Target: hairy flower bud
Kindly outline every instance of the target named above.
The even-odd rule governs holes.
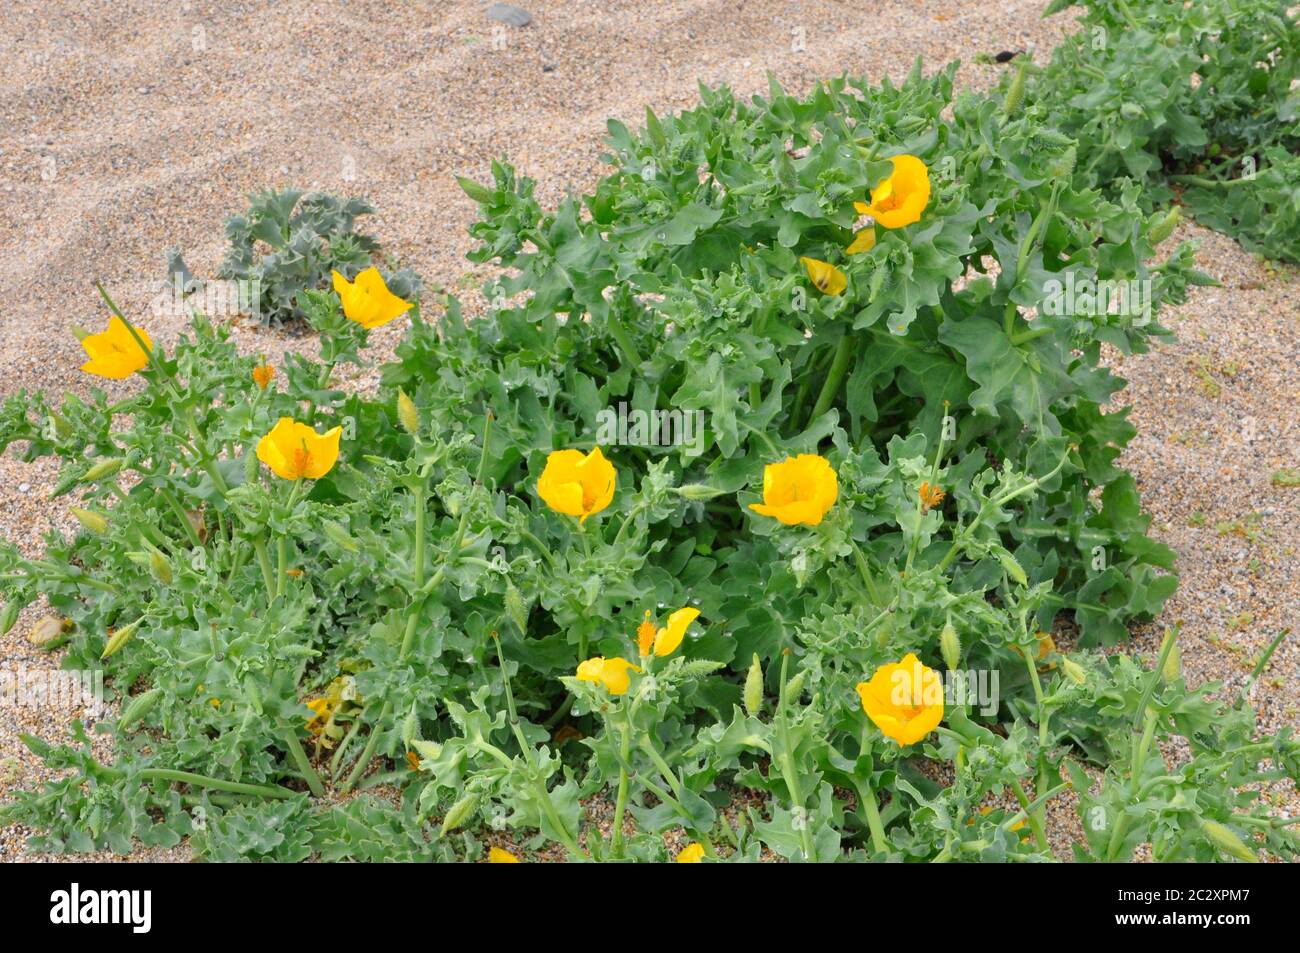
[[[143,622],[143,616],[113,632],[108,641],[101,655],[101,660],[105,660],[118,651],[132,638]]]
[[[413,435],[417,435],[420,429],[420,421],[418,411],[413,401],[403,390],[399,389],[396,404],[398,418],[401,425],[407,432]]]
[[[746,712],[751,717],[755,717],[761,711],[763,699],[763,673],[759,657],[755,652],[752,657],[752,661],[746,677],[743,694],[743,699]]]
[[[723,494],[723,491],[705,484],[691,483],[675,488],[675,492],[684,499],[695,501],[707,501]]]
[[[121,457],[104,458],[95,464],[82,476],[82,482],[91,482],[109,477],[117,473],[121,468],[125,459]]]
[[[156,705],[161,698],[163,690],[159,688],[155,688],[133,697],[123,710],[118,722],[119,728],[125,728],[146,716]]]
[[[77,507],[70,507],[71,512],[84,529],[96,534],[103,534],[109,529],[109,522],[101,515],[92,511]]]
[[[159,552],[155,550],[150,552],[150,567],[155,577],[164,585],[170,585],[173,580],[173,572],[169,561]]]
[[[1020,63],[1016,73],[1008,89],[1003,106],[1003,116],[1010,117],[1018,112],[1024,100],[1028,60],[1024,59]]]
[[[521,593],[510,580],[507,580],[504,601],[506,612],[522,634],[527,634],[527,618],[528,614],[526,605]]]
[[[1247,863],[1258,863],[1258,857],[1237,835],[1231,828],[1212,820],[1203,820],[1202,825],[1202,830],[1211,844],[1226,854]]]
[[[1170,648],[1162,668],[1161,675],[1163,680],[1167,683],[1171,683],[1181,676],[1181,654],[1176,642],[1170,646]]]
[[[1180,206],[1174,205],[1168,211],[1151,225],[1146,236],[1153,246],[1158,244],[1170,236],[1181,220],[1182,215]]]
[[[1066,657],[1061,664],[1065,675],[1073,682],[1078,685],[1083,685],[1086,680],[1086,671],[1076,662]]]
[[[322,529],[327,538],[341,548],[350,553],[358,553],[360,548],[356,542],[343,526],[333,521],[322,520]]]
[[[448,811],[441,827],[441,832],[443,836],[464,824],[473,814],[478,804],[479,798],[476,793],[469,793],[456,802]]]
[[[962,647],[960,638],[955,628],[950,621],[946,621],[940,635],[940,642],[941,654],[948,669],[953,672],[959,667]]]

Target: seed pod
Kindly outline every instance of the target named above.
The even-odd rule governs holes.
[[[1258,863],[1258,857],[1237,835],[1231,828],[1212,820],[1203,820],[1202,825],[1202,830],[1211,844],[1228,855],[1247,863]]]
[[[121,649],[133,636],[143,622],[143,616],[114,632],[109,639],[101,655],[101,661],[106,659]]]
[[[1181,208],[1175,204],[1163,216],[1150,226],[1146,236],[1152,245],[1158,244],[1170,236],[1181,220]]]
[[[751,717],[755,717],[761,712],[763,699],[763,673],[759,657],[755,652],[752,657],[752,662],[748,671],[744,687],[743,699],[746,712]]]
[[[55,648],[63,642],[71,627],[71,623],[57,616],[47,615],[38,620],[28,633],[28,641],[36,647],[48,650]]]
[[[82,482],[91,482],[106,478],[115,474],[119,471],[125,461],[122,457],[104,458],[91,466],[81,478]]]
[[[147,715],[156,705],[162,696],[162,688],[155,688],[133,697],[123,710],[118,723],[119,729],[124,729]]]
[[[151,569],[155,577],[164,585],[170,585],[173,580],[173,574],[170,563],[160,552],[154,550],[150,552],[150,563]]]
[[[1086,671],[1079,664],[1068,658],[1064,658],[1062,665],[1064,674],[1077,685],[1083,685],[1086,680]]]
[[[1010,117],[1019,111],[1025,97],[1026,75],[1029,61],[1025,59],[1020,62],[1016,73],[1008,89],[1003,106],[1003,113],[1004,117]]]
[[[1179,648],[1175,642],[1170,648],[1161,671],[1162,679],[1167,683],[1173,683],[1181,674],[1181,657]]]
[[[521,593],[511,581],[507,579],[504,603],[507,614],[517,627],[522,635],[527,633],[527,608]]]
[[[356,542],[342,525],[332,521],[326,520],[321,522],[323,531],[330,540],[341,548],[351,553],[357,553],[361,550]]]
[[[960,638],[955,628],[950,621],[946,621],[940,635],[940,647],[945,664],[950,671],[954,671],[959,667],[962,648]]]
[[[77,507],[70,507],[71,512],[84,529],[96,534],[103,534],[109,529],[109,522],[101,515],[92,511]]]
[[[418,411],[413,401],[403,390],[399,389],[397,399],[397,416],[402,427],[410,434],[417,435],[420,429],[420,421]]]
[[[464,796],[451,807],[445,816],[441,829],[441,834],[445,835],[463,824],[471,817],[477,806],[479,798],[476,793],[469,793]]]

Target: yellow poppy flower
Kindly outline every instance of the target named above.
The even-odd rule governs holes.
[[[775,517],[785,525],[818,525],[837,499],[838,491],[837,475],[826,459],[818,455],[801,454],[796,457],[788,457],[780,463],[767,465],[764,471],[763,504],[750,504],[750,509],[762,515]]]
[[[918,495],[923,511],[931,509],[937,506],[942,502],[946,495],[943,489],[936,485],[932,485],[927,481],[923,481],[919,488]]]
[[[80,341],[90,359],[80,367],[82,371],[98,376],[114,379],[124,379],[147,366],[152,345],[151,339],[142,328],[134,328],[148,350],[142,349],[127,324],[120,318],[115,316],[110,319],[107,330],[98,334],[88,335]]]
[[[519,859],[510,852],[494,846],[490,848],[488,859],[489,863],[520,863]]]
[[[701,863],[705,855],[703,846],[697,842],[691,842],[677,854],[676,863]]]
[[[332,469],[338,459],[341,427],[336,426],[324,434],[319,434],[306,424],[299,423],[288,417],[281,417],[273,429],[259,440],[256,450],[257,457],[279,477],[290,480],[303,478],[320,479]]]
[[[925,737],[939,725],[944,713],[944,691],[942,681],[936,672],[920,663],[914,653],[908,653],[900,662],[884,665],[877,669],[869,682],[860,683],[856,686],[864,711],[883,734],[901,745],[914,744]]]
[[[847,286],[847,277],[838,269],[829,263],[808,257],[801,257],[800,260],[807,271],[810,279],[817,288],[825,294],[833,296],[842,294]]]
[[[676,611],[669,616],[668,625],[658,630],[654,640],[654,652],[656,656],[664,657],[670,654],[679,647],[689,626],[700,614],[698,609],[687,607]]]
[[[368,330],[388,323],[407,312],[413,305],[389,291],[378,269],[371,266],[359,273],[354,282],[349,282],[336,270],[332,272],[333,286],[340,298],[345,316]]]
[[[318,735],[324,728],[339,702],[326,697],[308,700],[305,704],[314,714],[307,719],[306,726],[307,730]]]
[[[867,227],[855,233],[854,240],[845,250],[846,255],[854,255],[868,252],[876,246],[876,235],[874,227]]]
[[[586,518],[605,509],[613,499],[616,483],[616,470],[597,447],[587,454],[575,449],[560,450],[551,453],[537,485],[537,493],[552,510],[567,515],[580,517],[580,522],[585,522]]]
[[[640,673],[641,669],[622,658],[607,658],[596,656],[579,664],[576,673],[577,680],[603,684],[610,694],[621,695],[626,693],[630,684],[629,670]]]
[[[274,376],[274,367],[269,364],[254,367],[251,376],[255,383],[261,390],[265,390]]]
[[[854,203],[855,209],[861,214],[872,216],[876,223],[885,228],[892,229],[904,227],[918,221],[929,202],[931,194],[931,185],[926,164],[914,155],[904,154],[892,157],[893,173],[872,189],[870,203]]]

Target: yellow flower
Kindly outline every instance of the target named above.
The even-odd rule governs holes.
[[[657,628],[651,620],[651,611],[646,610],[644,619],[637,629],[637,639],[640,657],[644,658],[649,655],[654,644]]]
[[[298,423],[288,417],[281,417],[273,429],[259,440],[256,450],[257,457],[281,478],[292,480],[303,478],[318,479],[330,471],[338,459],[341,427],[336,426],[324,434],[319,434],[306,424]]]
[[[818,525],[837,499],[838,491],[837,475],[826,459],[818,455],[801,454],[796,457],[788,457],[780,463],[767,465],[764,471],[763,504],[750,504],[750,509],[762,515],[775,517],[785,525]]]
[[[537,485],[537,492],[552,510],[567,515],[580,517],[580,522],[585,522],[586,518],[605,509],[613,499],[616,483],[616,470],[597,447],[587,454],[575,449],[560,450],[551,453]]]
[[[576,673],[577,680],[603,684],[610,694],[621,695],[626,693],[630,684],[629,670],[640,673],[641,669],[622,658],[607,658],[596,656],[579,664]]]
[[[944,490],[936,485],[932,485],[927,481],[923,481],[919,488],[918,494],[923,512],[937,506],[942,502],[946,495]]]
[[[252,378],[257,385],[261,390],[265,390],[274,376],[274,367],[269,364],[254,367],[252,371]]]
[[[142,328],[134,328],[148,350],[142,349],[126,322],[115,316],[110,319],[107,330],[98,334],[88,335],[80,341],[90,359],[80,367],[82,371],[98,376],[114,379],[124,379],[147,366],[152,345],[151,339]]]
[[[847,286],[847,277],[838,269],[829,263],[808,257],[801,257],[800,260],[806,269],[810,279],[817,288],[825,294],[833,296],[842,294]]]
[[[332,272],[334,290],[339,294],[345,316],[368,330],[387,324],[409,310],[413,305],[390,292],[377,268],[371,267],[359,273],[354,282],[350,283],[337,271]]]
[[[908,653],[900,662],[884,665],[877,669],[869,682],[860,683],[856,686],[864,711],[883,734],[902,745],[914,744],[924,738],[939,725],[944,713],[944,692],[941,679],[935,671],[923,665],[913,653]]]
[[[421,760],[418,754],[412,751],[408,751],[406,756],[408,768],[413,771],[419,771],[421,764]]]
[[[698,609],[687,607],[676,611],[669,616],[668,625],[664,628],[659,629],[654,640],[654,651],[656,656],[664,657],[670,654],[679,647],[689,626],[700,614]]]
[[[1058,649],[1050,633],[1043,631],[1036,632],[1037,646],[1036,662],[1042,662]],[[1052,661],[1045,666],[1046,670],[1056,669],[1056,662]],[[1024,655],[1018,646],[1012,645],[1011,650],[1019,655]]]
[[[676,863],[701,863],[705,855],[703,846],[697,842],[691,842],[677,854]]]
[[[871,192],[871,203],[853,203],[859,213],[872,216],[877,224],[889,229],[899,228],[918,222],[931,196],[931,186],[927,168],[924,162],[914,155],[902,154],[891,158],[893,169],[892,174],[877,185]]]
[[[519,859],[508,851],[494,846],[490,848],[488,859],[489,863],[520,863]]]
[[[333,714],[338,702],[327,697],[322,697],[308,701],[304,704],[315,714],[308,718],[306,725],[307,730],[318,735],[323,729]]]
[[[868,252],[876,246],[876,236],[874,227],[869,227],[856,232],[853,241],[845,250],[846,255],[854,255]]]

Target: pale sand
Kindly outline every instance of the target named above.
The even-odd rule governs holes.
[[[647,104],[660,114],[695,104],[697,79],[751,93],[765,91],[767,70],[793,91],[841,71],[900,79],[919,53],[931,69],[961,57],[960,83],[986,86],[998,68],[969,65],[977,54],[1034,47],[1040,62],[1069,24],[1067,18],[1038,19],[1044,2],[722,2],[716,0],[598,3],[529,2],[533,25],[504,31],[505,49],[497,47],[485,3],[387,2],[244,4],[125,2],[90,11],[83,3],[19,1],[0,19],[0,48],[8,68],[0,76],[0,397],[23,387],[86,392],[81,350],[69,327],[104,320],[92,281],[102,278],[128,314],[146,309],[167,248],[179,245],[199,276],[210,277],[224,247],[220,224],[256,187],[293,185],[367,196],[380,210],[368,226],[392,253],[434,283],[454,286],[474,315],[483,304],[466,279],[474,206],[453,181],[456,174],[486,181],[490,158],[505,153],[537,180],[543,205],[595,182],[607,116],[639,126]],[[1282,626],[1299,629],[1300,491],[1272,488],[1267,475],[1279,465],[1297,465],[1300,279],[1267,274],[1230,240],[1184,225],[1205,242],[1201,264],[1228,287],[1200,291],[1173,321],[1180,343],[1123,363],[1140,435],[1123,461],[1137,475],[1158,536],[1179,550],[1183,584],[1161,622],[1185,619],[1183,654],[1189,679],[1242,679],[1248,658]],[[66,500],[45,502],[58,470],[51,461],[23,464],[11,453],[0,459],[0,531],[35,555],[49,526],[71,529]],[[42,770],[16,738],[19,730],[59,739],[71,714],[0,706],[0,797],[41,777]],[[1284,643],[1255,697],[1270,728],[1297,723],[1297,647]],[[52,668],[24,639],[40,610],[33,608],[0,643],[0,666]],[[1214,366],[1241,365],[1216,398],[1202,394],[1187,361],[1206,354]],[[307,342],[241,327],[240,348],[273,357]],[[1255,511],[1265,534],[1253,543],[1213,527]],[[1064,802],[1052,810],[1054,839],[1062,858],[1077,824]],[[26,830],[0,829],[0,860],[19,857]],[[371,357],[382,361],[402,332],[398,323],[375,334]],[[151,319],[150,331],[167,346],[184,325],[180,319]],[[140,852],[135,859],[186,859],[182,849]],[[1149,651],[1159,639],[1156,626],[1139,632],[1134,646]],[[1256,440],[1244,442],[1241,421],[1256,420]],[[791,51],[799,27],[807,50]],[[1203,528],[1188,526],[1197,511],[1207,518]],[[135,385],[109,383],[115,395]]]

